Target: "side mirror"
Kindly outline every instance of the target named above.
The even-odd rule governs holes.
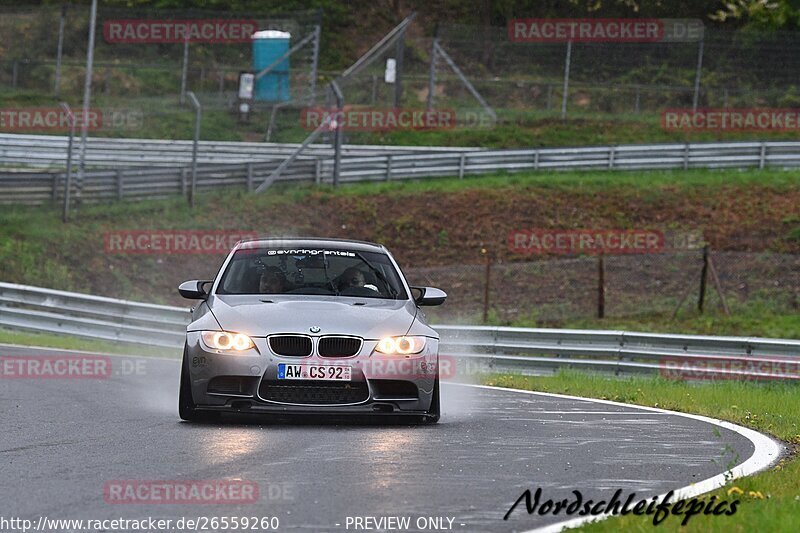
[[[209,296],[205,289],[204,285],[212,282],[209,280],[192,280],[181,283],[177,290],[182,297],[189,299],[200,299],[204,300]]]
[[[411,287],[411,288],[415,303],[420,306],[437,306],[443,304],[447,298],[447,294],[440,289],[432,287]]]

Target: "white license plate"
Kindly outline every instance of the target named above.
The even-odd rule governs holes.
[[[292,364],[280,363],[278,366],[278,379],[295,380],[313,380],[336,381],[351,381],[351,367],[343,365],[322,365]]]

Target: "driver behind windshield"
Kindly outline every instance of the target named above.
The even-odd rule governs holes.
[[[349,288],[356,288],[361,287],[378,292],[378,288],[374,285],[366,283],[366,279],[364,273],[356,267],[349,267],[344,271],[340,277],[339,287],[339,291],[343,291]]]
[[[270,294],[283,293],[287,287],[287,282],[285,276],[276,268],[272,267],[266,269],[261,275],[259,282],[259,292],[263,294]]]

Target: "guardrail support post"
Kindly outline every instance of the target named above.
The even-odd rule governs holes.
[[[179,180],[180,178],[181,195],[186,196],[188,192],[188,181],[187,177],[188,173],[187,169],[184,167],[180,169],[180,175]]]
[[[597,317],[600,319],[604,318],[605,312],[605,263],[604,254],[600,253],[598,257],[598,276],[597,299]]]
[[[247,191],[252,193],[253,189],[253,163],[247,163],[246,168]]]
[[[704,245],[702,254],[703,264],[701,273],[699,297],[698,298],[698,310],[701,315],[704,310],[704,305],[707,281],[708,271],[708,264],[709,254],[708,256],[709,249],[708,245]]]
[[[52,189],[52,201],[55,203],[58,197],[58,186],[60,182],[60,178],[63,174],[55,173],[53,174]]]
[[[761,142],[760,148],[759,165],[759,169],[764,169],[766,164],[766,142]]]
[[[462,152],[460,155],[459,162],[459,169],[458,176],[459,180],[464,178],[465,170],[466,158],[466,154]]]
[[[689,143],[686,143],[684,147],[683,162],[683,168],[684,170],[688,170],[689,165],[689,161],[690,147]]]
[[[391,180],[392,168],[393,162],[392,155],[387,155],[386,170],[386,177],[385,177],[387,182]]]
[[[122,201],[124,196],[123,177],[123,169],[117,169],[116,172],[117,197],[117,201]]]

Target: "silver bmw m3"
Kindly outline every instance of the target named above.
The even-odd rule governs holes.
[[[222,412],[245,412],[271,414],[378,414],[409,415],[426,422],[437,422],[440,416],[438,350],[439,336],[428,324],[420,306],[442,305],[447,294],[433,287],[410,287],[390,253],[381,245],[358,241],[323,239],[263,239],[239,242],[227,257],[215,279],[186,281],[178,289],[184,298],[199,300],[187,329],[180,385],[179,416],[186,421],[206,419]]]

